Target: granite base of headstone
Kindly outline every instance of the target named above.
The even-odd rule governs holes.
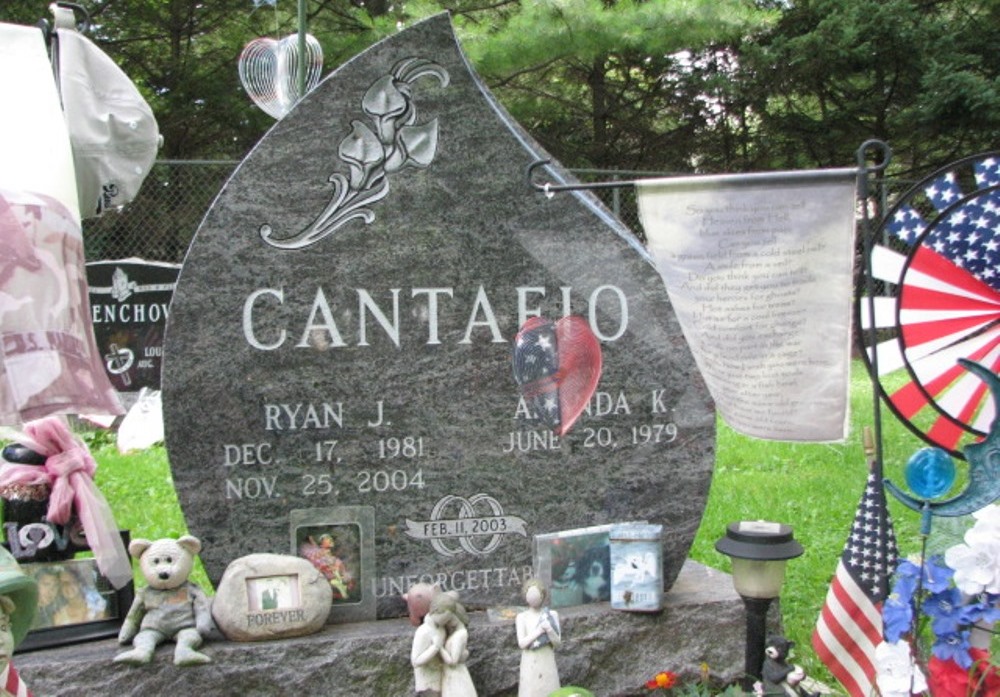
[[[240,695],[244,697],[271,697],[281,695],[339,697],[407,695],[413,692],[410,652],[414,629],[406,618],[328,626],[311,636],[253,643],[207,642],[202,650],[214,660],[210,665],[179,668],[171,663],[172,647],[161,647],[149,665],[131,668],[110,662],[119,647],[113,639],[15,655],[14,663],[35,694],[71,697],[99,694],[144,697],[151,695]],[[556,656],[563,684],[581,685],[605,697],[649,694],[644,682],[663,670],[675,671],[686,679],[697,679],[705,662],[714,680],[730,683],[740,678],[744,663],[745,611],[729,575],[689,561],[684,565],[670,592],[665,595],[662,613],[619,613],[606,602],[560,609],[564,640]],[[516,694],[520,660],[513,621],[491,621],[483,611],[471,614],[468,667],[480,697],[511,697]]]

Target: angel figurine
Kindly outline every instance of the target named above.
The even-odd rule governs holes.
[[[521,650],[521,655],[518,697],[546,697],[561,686],[554,651],[561,643],[561,632],[558,613],[543,605],[547,597],[547,588],[541,580],[532,578],[525,582],[523,589],[528,608],[517,615],[516,624],[518,644]]]

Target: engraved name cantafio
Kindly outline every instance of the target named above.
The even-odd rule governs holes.
[[[369,289],[357,288],[340,304],[332,303],[322,286],[317,286],[311,296],[292,298],[283,287],[265,287],[256,289],[245,297],[242,307],[242,334],[247,344],[260,351],[272,351],[284,348],[330,348],[371,345],[370,329],[381,331],[397,348],[402,346],[401,315],[408,314],[418,317],[426,330],[412,338],[413,342],[429,345],[443,344],[442,315],[447,304],[447,317],[462,317],[460,323],[447,328],[458,344],[470,344],[480,336],[493,343],[508,343],[498,320],[497,302],[503,302],[502,309],[507,317],[513,309],[519,327],[530,317],[543,314],[537,300],[549,296],[548,288],[533,286],[518,287],[501,299],[493,298],[481,284],[475,290],[474,297],[463,306],[454,287],[437,287],[391,288],[381,294],[392,299],[379,302]],[[629,322],[629,308],[627,296],[621,288],[610,284],[598,286],[589,294],[586,318],[596,337],[603,342],[614,342],[626,334]],[[275,311],[293,303],[302,309],[299,321],[281,323],[272,318]],[[573,287],[563,286],[553,292],[563,317],[570,314]],[[335,317],[353,314],[355,321],[348,326]]]

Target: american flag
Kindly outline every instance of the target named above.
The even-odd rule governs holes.
[[[0,687],[13,697],[32,697],[32,694],[25,683],[21,680],[18,673],[12,664],[8,663],[7,667],[0,673]]]
[[[889,580],[896,566],[897,548],[880,475],[874,470],[869,475],[856,515],[812,637],[812,645],[817,654],[852,697],[866,697],[873,693],[876,672],[875,651],[883,636],[881,606],[889,591]]]
[[[534,416],[558,432],[561,422],[559,386],[559,354],[555,323],[539,317],[533,317],[524,323],[515,340],[513,365],[515,378]]]
[[[877,248],[872,257],[875,276],[897,288],[895,300],[880,313],[876,307],[878,327],[899,326],[899,335],[877,347],[880,373],[884,375],[908,366],[910,379],[888,396],[893,409],[908,422],[932,404],[926,437],[935,444],[955,453],[964,435],[985,435],[995,415],[984,384],[958,365],[958,358],[966,358],[997,372],[1000,368],[1000,157],[989,156],[957,163],[925,184],[921,196],[903,197],[909,202],[895,210],[884,228],[898,243]]]

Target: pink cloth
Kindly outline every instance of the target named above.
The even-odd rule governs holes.
[[[88,286],[86,281],[84,249],[79,222],[68,209],[51,196],[0,189],[0,424],[15,425],[55,414],[120,414],[124,412],[104,368],[91,324]]]
[[[17,442],[46,457],[44,466],[21,465],[8,463],[0,467],[0,486],[18,483],[27,485],[48,484],[51,489],[47,518],[52,523],[64,525],[70,521],[75,506],[89,546],[94,553],[99,569],[115,588],[121,588],[132,579],[131,563],[110,507],[93,480],[97,465],[85,444],[73,435],[60,418],[48,417],[25,424],[23,433],[15,437]]]

